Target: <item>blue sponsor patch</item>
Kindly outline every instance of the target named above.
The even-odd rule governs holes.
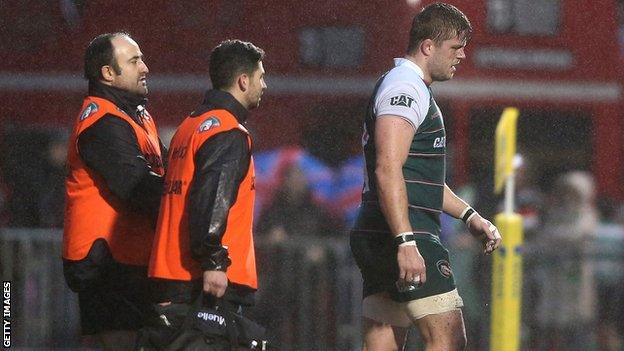
[[[201,133],[207,131],[214,127],[220,126],[220,122],[218,118],[211,116],[199,125],[198,132]]]
[[[87,106],[83,111],[80,116],[79,120],[82,121],[84,120],[99,110],[97,109],[99,108],[97,104],[93,102],[87,105]]]

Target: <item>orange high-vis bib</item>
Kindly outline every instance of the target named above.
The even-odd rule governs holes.
[[[155,278],[185,281],[199,279],[203,276],[200,264],[191,257],[189,227],[187,209],[189,189],[192,183],[195,169],[194,159],[197,152],[204,142],[218,133],[236,129],[243,131],[247,136],[250,149],[251,149],[251,139],[248,132],[236,119],[232,114],[225,110],[211,110],[199,116],[186,118],[175,133],[170,146],[168,165],[156,234],[149,267],[149,276]],[[253,210],[255,196],[254,181],[254,167],[252,158],[247,172],[238,190],[237,197],[228,214],[225,232],[222,238],[222,245],[227,247],[232,264],[227,269],[228,281],[257,289],[257,279],[254,246],[252,232]]]
[[[106,240],[116,261],[125,264],[147,266],[154,233],[148,218],[127,211],[117,197],[110,192],[104,180],[85,165],[78,152],[78,139],[81,133],[105,115],[109,114],[127,121],[136,135],[138,146],[154,172],[160,175],[164,175],[159,142],[156,126],[152,118],[146,113],[143,126],[138,125],[134,120],[111,102],[105,99],[90,96],[85,98],[82,109],[70,138],[68,153],[69,173],[66,180],[66,201],[63,246],[63,258],[70,260],[80,260],[86,257],[94,241],[100,238]]]

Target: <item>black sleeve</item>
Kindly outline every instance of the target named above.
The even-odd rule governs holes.
[[[122,201],[129,208],[135,212],[149,216],[155,225],[158,213],[163,184],[163,178],[151,170],[149,165],[140,149],[134,132],[128,122],[113,116],[104,116],[80,134],[78,141],[78,153],[87,166],[103,178],[110,191]]]
[[[226,228],[229,211],[235,201],[238,194],[239,187],[247,172],[250,160],[250,151],[247,140],[247,136],[240,130],[232,130],[215,135],[207,140],[199,149],[195,156],[195,170],[193,178],[193,183],[189,191],[189,205],[188,214],[191,249],[192,257],[200,263],[203,270],[218,270],[225,271],[230,263],[227,250],[221,245],[221,240]]]
[[[163,165],[163,169],[165,169],[166,170],[168,166],[168,150],[166,146],[162,143],[162,139],[161,141],[159,137],[159,142],[161,154],[161,158]]]

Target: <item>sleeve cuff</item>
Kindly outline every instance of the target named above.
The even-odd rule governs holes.
[[[221,271],[226,272],[227,268],[231,263],[231,261],[228,255],[228,252],[226,248],[221,247],[220,249],[206,257],[199,260],[200,262],[200,266],[203,271]]]

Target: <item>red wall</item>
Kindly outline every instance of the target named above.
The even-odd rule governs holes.
[[[362,69],[340,70],[324,73],[339,74],[376,74],[387,66],[389,54],[403,55],[412,9],[402,1],[373,2],[324,0],[299,2],[259,0],[251,1],[236,0],[206,1],[197,0],[179,1],[156,0],[140,2],[91,0],[85,2],[79,24],[73,27],[64,18],[59,3],[28,0],[3,4],[0,19],[13,25],[0,28],[6,50],[0,51],[0,59],[3,63],[2,70],[74,72],[81,68],[84,49],[91,38],[98,34],[109,31],[127,30],[138,40],[153,73],[191,72],[204,73],[210,50],[220,41],[227,38],[238,38],[251,41],[267,50],[267,67],[274,73],[310,73],[319,74],[318,70],[302,67],[298,63],[298,30],[307,26],[343,26],[358,25],[366,28],[366,44],[365,61]]]
[[[621,71],[620,49],[617,39],[618,24],[616,4],[616,0],[597,0],[593,1],[577,0],[560,0],[560,18],[559,33],[554,36],[527,36],[511,34],[496,34],[488,29],[486,1],[462,0],[450,0],[449,2],[461,9],[470,19],[474,29],[472,40],[467,49],[467,60],[460,68],[461,78],[481,77],[549,80],[558,79],[609,81],[617,80]],[[473,54],[478,48],[491,46],[509,49],[546,49],[569,50],[573,57],[573,65],[565,71],[550,70],[518,70],[478,68],[474,66]],[[429,0],[422,3],[426,4],[434,2]]]

